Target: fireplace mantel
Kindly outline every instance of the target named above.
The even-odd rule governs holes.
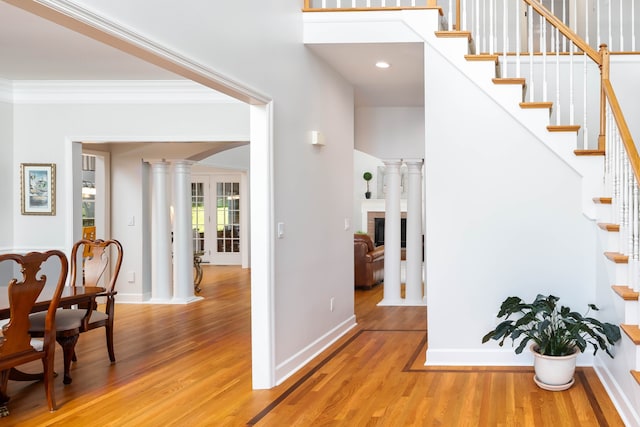
[[[374,228],[374,222],[375,218],[385,218],[385,199],[366,199],[361,201],[361,213],[362,217],[361,222],[361,230],[366,230],[367,234],[373,236]],[[407,199],[401,199],[401,217],[406,219],[407,203]]]

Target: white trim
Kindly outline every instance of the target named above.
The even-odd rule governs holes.
[[[178,103],[201,104],[216,104],[241,103],[235,99],[194,82],[185,80],[162,80],[144,81],[140,80],[126,81],[67,81],[57,80],[43,81],[21,80],[12,83],[13,92],[11,98],[15,104],[58,104],[63,103],[86,104],[126,104],[157,103],[172,104]],[[0,79],[0,100],[3,93],[2,81]]]
[[[250,205],[252,267],[251,272],[251,318],[252,384],[253,389],[267,389],[276,386],[275,373],[275,296],[274,239],[273,220],[274,216],[273,173],[273,105],[271,104],[250,106],[250,130],[251,134],[250,165],[251,176]]]
[[[280,384],[307,364],[313,359],[347,333],[352,329],[357,326],[355,316],[350,317],[303,349],[277,366],[276,371],[277,384]]]

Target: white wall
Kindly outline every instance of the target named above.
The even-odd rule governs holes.
[[[355,148],[361,151],[382,159],[405,158],[423,158],[425,133],[424,126],[424,109],[419,107],[358,107],[355,113]]]
[[[13,161],[13,148],[12,144],[13,124],[13,108],[12,104],[0,100],[0,151],[3,155],[0,155],[0,200],[3,200],[4,209],[0,209],[0,253],[12,247],[13,243],[13,216],[16,209],[20,213],[20,204],[13,204],[15,187],[20,185],[17,178],[19,175],[19,164]],[[6,207],[12,207],[8,210]]]
[[[353,295],[352,230],[345,230],[344,221],[352,216],[353,118],[353,90],[334,71],[305,49],[302,43],[301,3],[270,0],[257,2],[245,0],[229,2],[177,2],[161,0],[149,7],[149,2],[82,0],[73,3],[91,9],[99,16],[128,28],[211,70],[258,91],[273,100],[273,156],[274,220],[285,224],[286,235],[273,243],[274,250],[275,358],[277,366],[276,378],[281,379],[300,366],[327,343],[326,338],[353,325]],[[314,147],[307,142],[307,132],[318,129],[325,135],[326,147]],[[335,311],[329,311],[329,301],[335,297]]]
[[[640,68],[640,58],[636,55],[611,55],[611,66],[610,79],[633,138],[637,147],[640,142],[640,122],[636,119],[640,114],[640,99],[638,99],[638,93],[640,93],[640,80],[638,77],[638,71]]]
[[[529,300],[539,293],[551,293],[561,298],[561,302],[581,311],[591,302],[595,302],[595,264],[596,250],[594,225],[583,216],[581,205],[581,178],[545,146],[432,48],[428,46],[426,52],[426,99],[435,101],[426,103],[425,112],[427,131],[425,154],[426,196],[426,258],[429,337],[427,364],[531,364],[530,355],[515,356],[512,347],[501,349],[495,343],[481,344],[481,337],[497,324],[496,314],[502,301],[513,294]]]
[[[14,141],[14,161],[16,165],[22,162],[57,163],[57,215],[50,217],[21,216],[19,206],[13,210],[13,220],[15,225],[14,246],[18,251],[39,248],[55,248],[70,250],[64,246],[74,231],[74,220],[69,217],[71,170],[70,159],[71,141],[116,141],[111,164],[111,191],[112,197],[111,236],[121,241],[126,252],[118,285],[121,300],[144,300],[142,284],[149,273],[144,271],[144,257],[143,242],[145,220],[151,218],[144,214],[142,158],[149,155],[137,145],[123,143],[129,141],[168,141],[236,138],[240,135],[248,135],[248,107],[242,104],[158,105],[65,105],[61,104],[47,105],[18,104],[14,106],[15,114]],[[126,279],[131,271],[136,276],[135,282],[129,283]],[[13,188],[14,201],[19,202],[18,189]],[[128,225],[131,218],[135,219],[133,227]]]

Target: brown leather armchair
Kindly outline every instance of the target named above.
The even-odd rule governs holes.
[[[377,284],[382,282],[384,278],[384,245],[374,247],[373,242],[370,236],[366,234],[354,234],[354,284],[355,288],[361,288],[370,289]]]

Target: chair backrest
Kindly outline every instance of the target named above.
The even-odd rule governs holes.
[[[68,264],[65,254],[57,250],[53,250],[45,252],[32,252],[25,255],[13,254],[6,254],[0,255],[0,262],[12,260],[21,266],[22,280],[15,278],[10,281],[7,289],[10,311],[10,322],[3,327],[3,339],[0,343],[0,358],[35,352],[35,349],[30,345],[31,337],[29,333],[30,324],[29,317],[34,305],[48,282],[53,282],[43,274],[37,275],[45,261],[52,257],[57,257],[60,261],[60,268],[55,289],[51,297],[45,321],[44,340],[47,351],[53,351],[55,342],[55,316],[67,276]]]
[[[117,278],[121,267],[123,254],[122,246],[118,240],[97,240],[81,239],[74,244],[71,254],[71,284],[78,285],[77,278],[78,273],[82,274],[82,285],[87,286],[99,286],[100,281],[110,264],[114,266],[111,272],[111,276],[108,285],[104,286],[110,293],[114,291]],[[82,260],[78,259],[78,252],[83,253]],[[89,257],[84,257],[84,253],[89,253]],[[111,248],[115,249],[115,254],[111,252]]]

